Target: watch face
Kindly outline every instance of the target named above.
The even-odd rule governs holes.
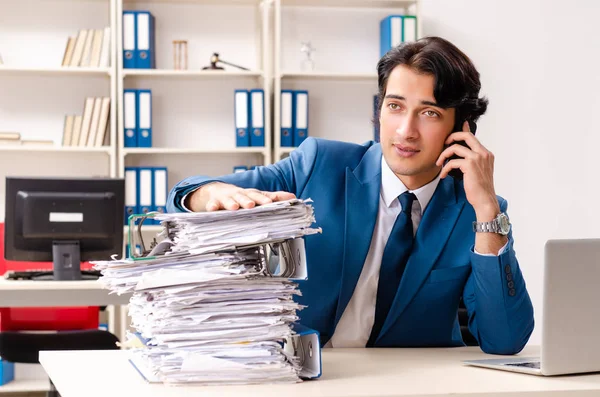
[[[508,218],[505,213],[504,215],[503,213],[498,216],[498,219],[500,228],[500,232],[507,235],[510,229],[510,223]]]

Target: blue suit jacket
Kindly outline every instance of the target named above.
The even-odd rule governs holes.
[[[506,251],[498,256],[484,256],[473,253],[475,235],[471,224],[476,218],[472,207],[466,199],[462,183],[449,177],[441,180],[424,214],[416,234],[414,248],[388,316],[376,343],[378,347],[393,347],[464,346],[456,314],[461,293],[469,314],[469,328],[485,353],[515,354],[525,346],[534,328],[532,304],[513,249],[512,232]],[[354,291],[369,248],[377,216],[381,179],[381,146],[371,141],[363,145],[309,138],[287,158],[275,164],[217,178],[196,176],[187,178],[176,185],[169,194],[168,212],[183,211],[180,203],[183,196],[203,184],[213,181],[221,181],[242,187],[270,191],[282,190],[294,193],[298,198],[313,198],[317,226],[322,227],[323,233],[305,237],[308,266],[308,280],[299,283],[302,294],[297,300],[308,307],[299,312],[302,324],[320,331],[322,346],[330,339]],[[507,210],[507,202],[498,196],[502,212]]]

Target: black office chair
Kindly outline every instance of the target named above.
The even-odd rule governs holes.
[[[461,297],[459,302],[458,317],[462,338],[467,346],[477,346],[479,345],[477,341],[470,331],[468,327],[468,313],[463,301]]]
[[[43,350],[104,350],[119,349],[116,343],[120,341],[115,335],[107,331],[91,329],[93,330],[61,331],[54,333],[32,333],[16,331],[6,331],[0,332],[0,356],[7,361],[17,363],[39,363],[39,352]],[[58,397],[59,395],[51,381],[50,384],[51,388],[47,395],[49,397]]]

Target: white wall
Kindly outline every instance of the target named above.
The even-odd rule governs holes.
[[[553,238],[600,237],[600,215],[596,201],[600,192],[596,178],[600,136],[598,132],[597,109],[600,105],[600,75],[598,71],[600,48],[597,44],[597,16],[600,12],[600,2],[593,0],[578,0],[569,2],[541,0],[422,0],[423,35],[441,35],[456,44],[470,56],[481,73],[483,93],[490,99],[489,110],[479,121],[477,137],[496,155],[495,182],[497,193],[509,200],[509,211],[514,227],[515,247],[535,308],[537,325],[529,343],[538,345],[541,340],[543,257],[544,241]]]

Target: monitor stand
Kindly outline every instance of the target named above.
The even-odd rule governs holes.
[[[80,242],[75,240],[72,241],[67,240],[63,241],[53,241],[53,270],[54,280],[82,280],[80,254]]]

